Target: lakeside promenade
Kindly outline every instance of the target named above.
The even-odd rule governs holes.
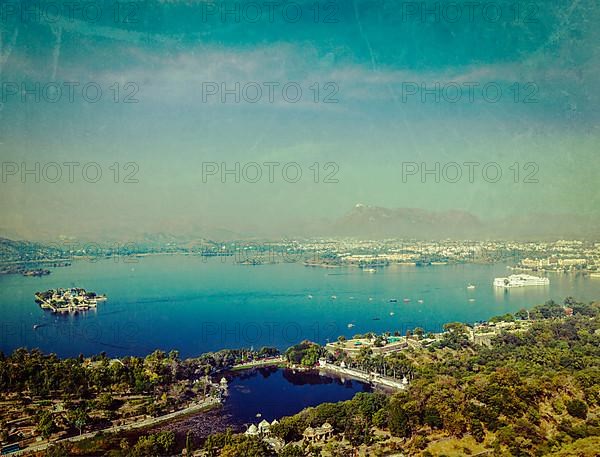
[[[405,377],[401,382],[393,378],[385,377],[375,373],[368,373],[361,371],[328,363],[325,361],[319,361],[319,371],[324,371],[337,374],[338,376],[342,375],[378,386],[386,387],[399,390],[403,390],[407,388],[408,384]]]

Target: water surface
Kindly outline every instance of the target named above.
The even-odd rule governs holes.
[[[13,275],[0,276],[0,349],[7,352],[21,346],[36,347],[65,356],[87,355],[104,351],[111,356],[144,355],[158,348],[166,350],[177,349],[185,357],[222,348],[276,346],[283,349],[303,339],[324,343],[343,334],[347,336],[370,331],[405,331],[416,326],[435,331],[445,322],[456,321],[473,322],[553,299],[559,301],[570,294],[583,301],[600,298],[600,280],[567,274],[550,274],[551,286],[513,289],[505,293],[492,287],[493,277],[510,274],[505,265],[392,266],[372,274],[352,267],[332,269],[306,267],[298,263],[253,266],[234,264],[231,258],[203,258],[191,256],[149,256],[132,263],[111,259],[94,262],[76,260],[71,267],[53,269],[52,275],[36,278]],[[97,310],[72,316],[54,315],[39,308],[32,297],[37,290],[76,286],[107,295],[109,300],[99,304]],[[475,290],[467,290],[468,283],[476,286]],[[36,331],[34,324],[42,324]]]

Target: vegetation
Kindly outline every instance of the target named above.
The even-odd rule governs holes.
[[[33,442],[37,436],[47,439],[66,435],[80,435],[87,432],[130,423],[151,416],[157,416],[182,408],[219,392],[206,376],[218,370],[226,369],[238,363],[248,362],[279,354],[274,348],[263,348],[259,351],[237,350],[228,350],[204,354],[196,358],[181,360],[177,351],[168,352],[156,351],[144,358],[132,357],[111,360],[104,354],[88,358],[83,357],[62,359],[53,354],[46,355],[37,350],[18,349],[9,356],[0,353],[0,443]],[[18,428],[12,430],[5,424],[9,422],[20,424]],[[151,448],[157,443],[140,443],[143,449]],[[159,442],[156,449],[162,449]]]
[[[315,365],[320,357],[323,353],[322,349],[318,344],[308,341],[304,341],[291,347],[284,353],[289,363],[296,365],[301,365],[307,367],[311,367]]]
[[[317,427],[328,421],[333,426],[338,438],[324,445],[324,455],[352,455],[352,449],[379,455],[392,452],[403,452],[407,455],[464,455],[489,450],[493,455],[510,456],[572,455],[585,456],[597,455],[600,430],[600,326],[598,319],[599,304],[574,303],[569,297],[564,304],[574,309],[573,317],[565,317],[564,307],[553,302],[535,307],[529,313],[534,322],[528,329],[515,333],[501,333],[492,342],[491,347],[473,345],[467,337],[469,328],[460,323],[446,324],[444,337],[429,350],[411,349],[386,357],[386,365],[413,373],[409,389],[391,395],[360,393],[351,400],[334,404],[326,403],[281,420],[270,432],[288,443],[281,455],[311,455],[309,449],[301,443],[303,431],[308,427]],[[311,344],[304,342],[287,352],[295,364],[320,351]],[[356,358],[355,363],[369,369],[377,366],[380,357],[365,349]],[[211,455],[221,455],[217,451],[224,448],[211,441]],[[234,440],[229,442],[227,449],[238,446]],[[245,455],[240,447],[237,455]]]
[[[271,436],[287,443],[278,456],[336,456],[389,454],[455,456],[487,452],[500,456],[596,456],[600,437],[600,305],[580,303],[568,297],[562,305],[551,302],[494,321],[531,319],[531,324],[516,331],[502,331],[487,345],[475,345],[469,337],[469,328],[461,323],[445,324],[445,333],[427,348],[411,347],[385,357],[366,348],[352,359],[353,364],[367,370],[388,370],[388,375],[409,375],[411,380],[407,389],[390,394],[361,392],[349,401],[322,404],[281,420],[271,427]],[[66,421],[76,429],[86,430],[94,412],[115,410],[119,402],[118,388],[151,395],[157,404],[163,401],[164,386],[197,378],[218,366],[227,366],[244,358],[239,351],[227,351],[181,362],[176,354],[155,353],[145,359],[123,359],[122,364],[111,364],[103,356],[90,360],[61,360],[34,352],[18,351],[13,356],[0,359],[0,387],[11,392],[41,393],[46,398],[66,398]],[[235,434],[229,431],[207,437],[202,450],[209,457],[273,456],[275,450],[262,438]],[[178,452],[170,435],[155,434],[142,437],[131,445],[126,441],[110,452],[111,456],[167,455]],[[305,341],[286,350],[287,361],[296,365],[312,366],[326,353],[319,345]],[[309,445],[302,440],[306,427],[318,428],[326,421],[333,426],[334,439]],[[42,407],[35,417],[39,433],[47,437],[61,426],[55,415]],[[47,455],[83,454],[80,443],[71,443],[66,454],[59,445],[48,450]],[[64,365],[75,381],[59,376],[57,370]],[[347,359],[345,354],[328,355],[335,362]],[[414,330],[414,339],[422,338],[423,332]],[[574,311],[572,316],[565,316],[566,306]],[[186,439],[186,448],[191,448],[191,442]],[[76,390],[72,382],[82,384]]]

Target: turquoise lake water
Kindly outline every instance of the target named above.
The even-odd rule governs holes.
[[[111,356],[144,355],[158,348],[165,350],[176,349],[185,357],[221,348],[275,346],[283,349],[305,338],[322,343],[340,336],[368,332],[401,331],[419,326],[432,331],[439,331],[443,323],[451,321],[473,322],[553,299],[559,301],[570,295],[582,300],[600,299],[600,280],[565,274],[550,274],[550,286],[498,291],[492,287],[493,277],[510,275],[505,265],[390,266],[373,274],[352,267],[332,269],[306,267],[298,263],[251,266],[235,264],[231,258],[205,258],[190,256],[148,256],[131,263],[121,259],[108,259],[95,262],[77,261],[70,267],[54,269],[51,275],[38,278],[10,275],[0,276],[0,349],[7,353],[20,346],[34,347],[63,356],[87,355],[104,351]],[[55,315],[38,307],[33,296],[37,290],[76,286],[107,295],[108,300],[99,304],[97,310],[67,316]],[[476,286],[475,290],[467,290],[468,283]]]

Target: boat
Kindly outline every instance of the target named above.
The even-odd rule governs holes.
[[[394,316],[395,314],[393,311],[389,313],[391,315],[389,316]]]
[[[473,298],[469,298],[468,300],[469,302],[473,302],[476,300]]]
[[[332,295],[331,298],[332,299],[334,300],[338,298],[337,297],[336,295]]]
[[[395,299],[390,299],[389,302],[394,303],[395,303],[399,300]]]
[[[312,299],[313,297],[310,293],[307,297],[308,299]]]
[[[42,325],[38,324],[34,324],[33,326],[33,330],[37,330],[37,328],[38,328]]]
[[[375,268],[363,268],[362,270],[363,272],[374,273],[377,271]]]
[[[467,289],[472,290],[473,288],[474,290],[476,286],[471,284],[470,283],[467,287]]]
[[[405,303],[409,303],[411,300],[408,298],[404,298],[403,301]]]
[[[371,297],[369,297],[368,300],[371,301],[374,299]]]
[[[347,326],[347,328],[353,328],[355,325],[351,323],[350,322]]]
[[[549,285],[549,279],[545,277],[541,277],[523,274],[519,274],[515,275],[511,275],[507,277],[503,277],[495,278],[493,284],[495,287],[506,288],[511,288],[531,286],[542,286]]]
[[[419,299],[418,302],[420,304],[422,304],[424,301],[421,299]]]

